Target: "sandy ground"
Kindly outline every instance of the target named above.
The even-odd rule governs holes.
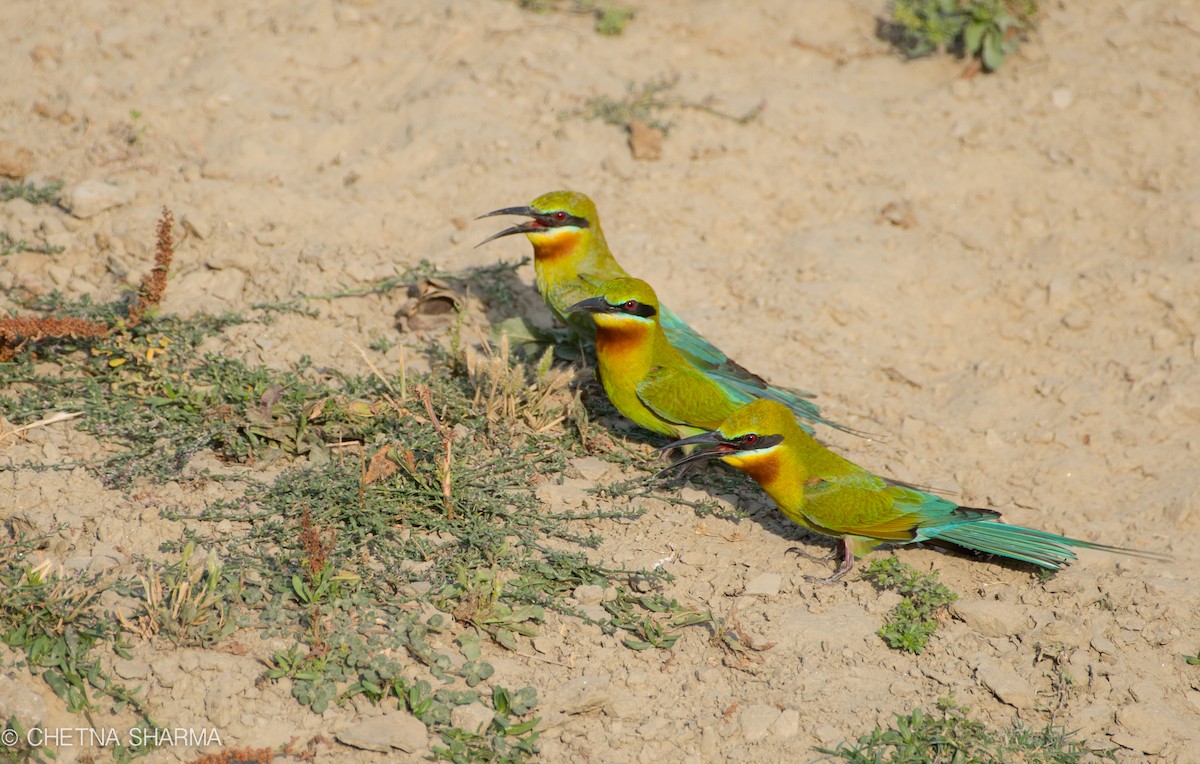
[[[423,259],[458,269],[529,254],[519,236],[474,249],[497,226],[472,217],[565,186],[594,196],[617,256],[722,348],[769,379],[815,391],[828,417],[885,437],[878,442],[831,434],[841,451],[878,471],[959,492],[962,503],[998,508],[1012,521],[1109,543],[1170,552],[1171,565],[1084,551],[1078,565],[1046,583],[1010,567],[922,550],[901,551],[902,560],[939,573],[962,597],[956,613],[920,658],[889,651],[874,634],[895,599],[860,581],[820,587],[803,580],[822,568],[783,555],[799,536],[763,499],[738,524],[661,502],[635,523],[599,526],[608,539],[597,558],[642,567],[673,554],[671,596],[738,616],[758,640],[777,643],[752,672],[727,668],[701,629],[687,632],[672,652],[634,652],[574,621],[551,621],[535,662],[493,649],[499,680],[536,685],[550,707],[589,676],[602,700],[592,712],[557,719],[541,738],[546,761],[792,761],[949,694],[992,723],[1046,724],[1052,667],[1039,648],[1062,642],[1078,690],[1054,717],[1092,745],[1117,748],[1120,760],[1194,761],[1200,740],[1200,670],[1181,658],[1200,649],[1200,336],[1200,69],[1200,4],[1163,1],[1048,3],[1038,35],[996,75],[961,79],[962,65],[944,56],[903,65],[872,34],[883,2],[648,1],[620,39],[598,37],[585,16],[531,14],[500,0],[123,3],[110,0],[6,0],[1,11],[0,145],[8,157],[26,150],[30,178],[110,182],[117,205],[85,218],[15,200],[0,206],[0,230],[66,247],[59,255],[20,254],[0,260],[0,284],[111,298],[149,267],[154,220],[165,202],[187,227],[165,308],[185,315],[365,285]],[[346,706],[313,717],[275,686],[256,687],[257,661],[182,651],[147,655],[149,697],[163,718],[220,728],[225,745],[265,745],[340,729],[372,710]],[[154,489],[137,497],[106,491],[84,473],[0,471],[0,511],[79,522],[63,559],[80,564],[114,546],[146,554],[179,532],[157,516]],[[332,302],[320,317],[232,329],[228,352],[282,366],[306,354],[357,373],[367,369],[346,341],[393,335],[401,294]],[[660,161],[635,161],[620,129],[561,115],[633,81],[678,74],[677,94],[739,114],[765,100],[762,117],[744,126],[698,111],[677,110]],[[85,458],[95,442],[59,426],[9,449],[8,460]],[[48,719],[62,708],[41,682],[9,668],[5,681],[43,703]],[[323,758],[374,762],[380,755],[337,746]],[[164,748],[155,758],[191,758],[192,748]],[[598,478],[594,463],[567,483]]]

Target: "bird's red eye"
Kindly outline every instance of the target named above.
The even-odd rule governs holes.
[[[758,442],[759,436],[756,434],[753,433],[745,435],[742,439],[743,443],[746,445],[752,446]]]
[[[625,311],[630,312],[634,312],[638,307],[638,302],[632,299],[625,302],[622,307]]]
[[[557,221],[562,221],[566,220],[567,216],[567,212],[559,210],[561,211],[557,211],[553,214],[553,218]]]

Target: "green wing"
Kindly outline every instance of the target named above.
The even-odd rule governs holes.
[[[637,394],[640,401],[657,416],[673,424],[692,427],[702,430],[714,430],[740,406],[742,402],[731,399],[721,387],[689,365],[661,366],[653,368],[637,386]]]
[[[1073,548],[1087,548],[1154,559],[1165,559],[1160,553],[1117,547],[1076,539],[1022,526],[997,523],[1000,514],[990,509],[959,506],[944,498],[876,476],[858,468],[839,475],[816,479],[805,487],[802,515],[820,530],[834,536],[849,535],[896,543],[918,541],[952,545],[977,552],[1009,558],[1053,570],[1060,570],[1077,558]]]
[[[687,324],[665,305],[660,305],[660,323],[669,342],[704,374],[723,389],[728,396],[746,404],[757,398],[768,398],[784,404],[801,418],[801,427],[811,434],[810,421],[845,430],[846,428],[822,417],[817,406],[807,399],[812,398],[813,394],[789,388],[772,385],[735,362]]]
[[[580,279],[544,287],[542,291],[545,302],[557,318],[561,320],[573,331],[590,344],[595,335],[595,327],[591,316],[585,313],[567,315],[563,312],[582,300],[596,296],[600,292],[594,283],[581,278]]]
[[[957,505],[943,498],[888,481],[865,470],[857,470],[816,480],[806,486],[803,514],[813,522],[831,531],[831,535],[847,534],[897,542],[910,541],[916,538],[920,529],[970,521],[956,514]]]

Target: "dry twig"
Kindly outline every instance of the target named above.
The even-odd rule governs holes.
[[[416,389],[425,405],[428,414],[437,434],[443,445],[444,450],[438,469],[446,514],[449,520],[454,520],[455,516],[452,495],[452,439],[437,417],[433,406],[431,392],[427,386],[421,385]]]

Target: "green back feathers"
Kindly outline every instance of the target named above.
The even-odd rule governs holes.
[[[652,287],[640,279],[620,278],[598,285],[596,297],[586,300],[597,327],[596,346],[601,381],[610,400],[623,414],[647,429],[670,436],[679,437],[715,428],[739,407],[740,402],[729,397],[722,387],[699,371],[667,341],[658,320],[659,301]]]

